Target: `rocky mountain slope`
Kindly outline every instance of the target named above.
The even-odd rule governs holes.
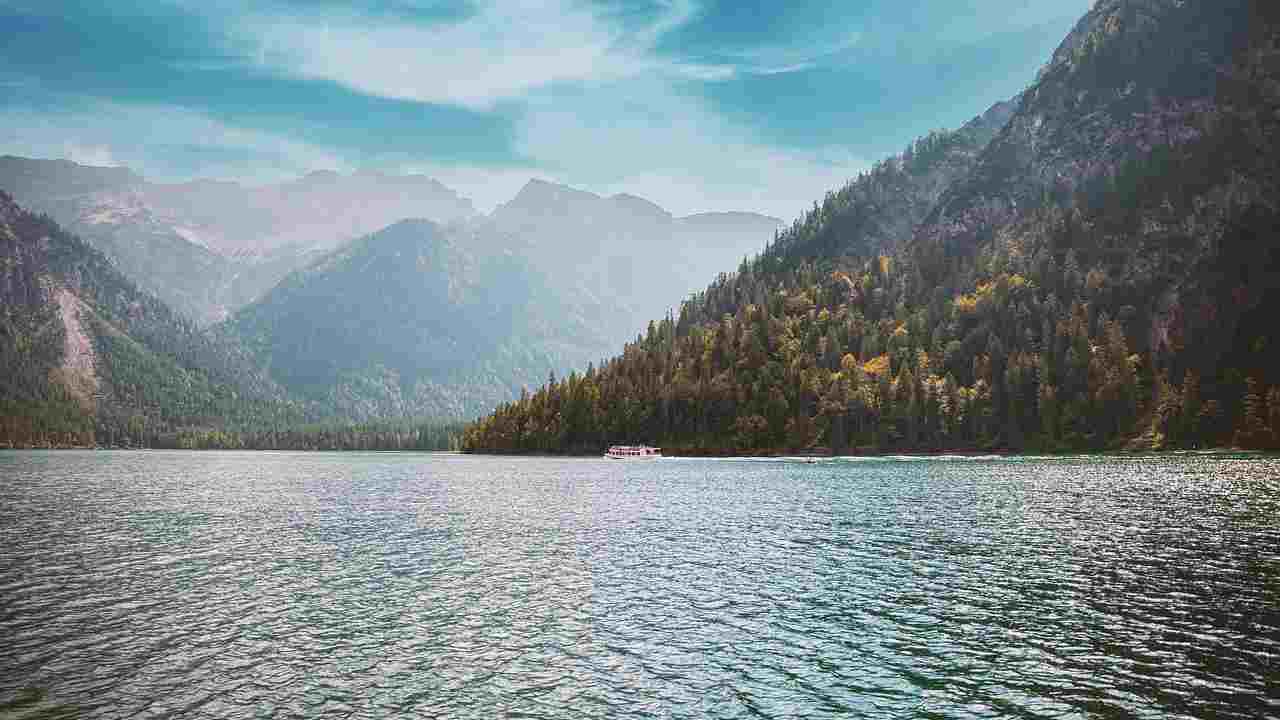
[[[661,323],[595,374],[566,378],[498,411],[470,429],[467,446],[477,450],[594,451],[609,443],[645,441],[691,452],[806,450],[1092,449],[1130,447],[1280,446],[1280,341],[1274,320],[1280,294],[1280,4],[1250,0],[1099,0],[1072,31],[1027,91],[992,118],[1007,120],[984,140],[936,134],[833,193],[778,238],[765,253],[686,303],[677,322]]]
[[[780,226],[779,220],[750,213],[712,213],[679,219],[643,198],[621,195],[607,198],[542,181],[533,181],[488,218],[477,213],[471,202],[428,176],[397,176],[368,171],[345,175],[322,170],[289,182],[253,187],[234,182],[203,180],[172,184],[150,182],[128,169],[88,167],[62,160],[39,160],[0,156],[0,189],[10,193],[21,206],[44,213],[103,252],[128,278],[201,325],[213,324],[260,297],[290,272],[305,266],[330,250],[403,219],[422,218],[445,223],[466,221],[511,239],[511,250],[525,254],[543,271],[571,269],[586,280],[575,287],[620,313],[609,324],[617,341],[632,337],[649,317],[662,314],[673,301],[704,285],[724,264],[758,251]]]
[[[285,401],[283,391],[258,371],[236,345],[217,341],[122,276],[104,255],[44,217],[28,213],[0,191],[0,368],[0,445],[91,444],[97,441],[137,442],[180,427],[220,425],[240,421],[294,423],[303,417],[298,406]]]
[[[947,191],[973,173],[989,143],[1009,122],[1022,98],[997,103],[956,131],[937,131],[912,143],[904,152],[877,165],[839,190],[827,194],[821,205],[795,222],[765,254],[787,266],[815,257],[873,256],[894,251],[910,240],[915,229],[926,220]]]

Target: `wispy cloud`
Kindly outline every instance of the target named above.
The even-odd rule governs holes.
[[[490,207],[506,199],[534,174],[599,192],[628,191],[648,197],[676,212],[753,208],[789,219],[870,163],[933,127],[957,124],[1021,88],[1090,0],[885,0],[835,4],[813,0],[745,5],[727,0],[407,0],[390,4],[356,0],[176,0],[88,4],[67,0],[0,2],[0,25],[25,28],[0,45],[0,151],[129,166],[158,179],[218,177],[265,181],[321,169],[369,167],[426,171]],[[48,47],[76,47],[78,52],[47,55]]]
[[[61,156],[71,161],[82,165],[98,167],[117,167],[121,164],[115,157],[111,149],[105,145],[84,145],[72,140],[67,140],[62,143]]]
[[[288,13],[277,11],[244,15],[233,29],[238,47],[263,69],[333,82],[368,95],[489,110],[502,101],[519,99],[531,91],[561,84],[602,84],[656,72],[704,78],[715,76],[715,68],[661,61],[650,51],[664,34],[686,22],[695,13],[692,5],[684,1],[664,4],[656,16],[633,28],[593,6],[567,0],[488,0],[463,20],[420,25],[389,22],[387,18],[354,12]]]
[[[768,44],[722,50],[738,72],[759,75],[776,75],[802,71],[837,61],[841,55],[858,46],[862,38],[862,30],[852,29],[836,33],[830,37],[805,38],[805,42],[792,44]]]
[[[517,140],[517,150],[538,166],[574,184],[605,192],[629,192],[654,199],[677,214],[709,210],[755,209],[791,219],[812,202],[870,165],[837,148],[803,151],[782,149],[762,142],[749,130],[721,116],[703,100],[653,81],[622,84],[573,97],[558,94],[531,97]]]

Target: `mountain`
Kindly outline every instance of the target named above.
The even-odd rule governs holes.
[[[512,200],[496,208],[488,220],[496,232],[514,238],[516,250],[543,272],[554,273],[565,283],[574,283],[581,292],[621,311],[605,329],[616,343],[633,338],[649,318],[661,316],[679,300],[705,284],[729,263],[760,251],[782,226],[778,219],[751,213],[710,213],[680,218],[647,200],[627,193],[606,197],[541,180],[531,180]]]
[[[206,180],[170,184],[150,182],[128,169],[87,167],[63,160],[39,160],[0,156],[0,186],[22,206],[44,213],[103,252],[124,275],[200,325],[212,325],[259,298],[292,271],[305,267],[338,246],[407,218],[475,224],[483,234],[511,238],[511,251],[526,255],[542,273],[556,273],[576,297],[604,309],[602,328],[615,343],[634,337],[649,317],[663,315],[673,302],[704,285],[727,262],[759,251],[782,224],[775,219],[749,213],[714,213],[680,219],[644,198],[624,194],[604,197],[535,179],[487,218],[477,213],[471,202],[430,177],[362,171],[347,175],[322,170],[288,182],[254,187],[226,181]]]
[[[820,208],[794,223],[771,247],[768,256],[789,265],[812,257],[873,256],[894,251],[911,238],[915,229],[925,221],[948,190],[974,172],[985,149],[1013,116],[1020,98],[999,102],[955,131],[937,131],[915,141],[900,155],[879,164],[838,191],[827,194]]]
[[[226,329],[240,338],[271,376],[290,391],[348,417],[471,417],[501,401],[512,399],[521,385],[542,382],[553,372],[585,365],[609,347],[603,336],[609,322],[598,304],[576,295],[508,249],[509,240],[463,224],[441,225],[425,220],[406,220],[350,243],[289,276],[257,302],[241,310],[227,322]]]
[[[395,176],[363,171],[349,176],[320,171],[287,183],[250,187],[237,183],[206,180],[175,184],[151,183],[128,169],[86,167],[63,160],[39,160],[0,156],[0,186],[23,206],[46,214],[99,249],[129,278],[187,316],[207,326],[263,294],[290,271],[300,267],[331,248],[406,217],[426,217],[446,221],[469,218],[476,214],[471,203],[433,179],[415,175]]]
[[[303,416],[235,345],[217,341],[121,275],[106,256],[47,219],[23,210],[6,194],[0,191],[0,366],[6,368],[0,381],[0,442],[6,445],[55,444],[89,444],[110,439],[136,442],[184,427],[255,421],[295,422]]]
[[[1024,95],[1018,112],[986,149],[978,167],[964,181],[951,186],[930,220],[941,233],[962,240],[971,238],[973,227],[996,222],[1026,206],[1039,204],[1047,192],[1061,203],[1091,179],[1116,175],[1127,161],[1162,148],[1180,148],[1214,131],[1212,118],[1221,112],[1219,89],[1250,28],[1243,19],[1255,12],[1253,0],[1226,0],[1216,3],[1175,0],[1100,0],[1079,22],[1040,73],[1037,83]]]
[[[775,234],[779,221],[750,213],[723,213],[677,218],[651,202],[629,194],[603,197],[535,180],[490,217],[478,216],[470,203],[431,178],[359,172],[349,176],[319,171],[287,183],[260,187],[206,180],[175,184],[151,183],[129,170],[7,157],[0,159],[0,187],[12,189],[18,200],[62,223],[102,252],[120,273],[203,327],[209,342],[250,348],[250,363],[258,363],[313,415],[364,419],[413,416],[470,417],[555,372],[583,366],[642,329],[648,316],[664,313],[671,298],[682,297],[714,275],[712,268],[761,248]],[[333,323],[335,306],[350,316]],[[387,275],[368,275],[369,267],[385,268]],[[415,264],[398,266],[401,257],[416,257]]]
[[[444,222],[470,218],[477,214],[471,202],[432,178],[420,175],[394,175],[368,170],[346,175],[331,171],[315,171],[295,180],[273,185],[248,187],[232,182],[200,181],[172,185],[152,184],[145,189],[146,198],[162,216],[182,221],[208,246],[226,255],[264,255],[294,247],[330,249],[409,217],[424,217]]]
[[[223,326],[227,334],[241,340],[271,377],[296,396],[350,418],[406,417],[471,418],[501,402],[515,399],[523,387],[544,382],[549,375],[584,367],[644,328],[642,311],[666,312],[662,299],[678,297],[712,276],[710,268],[763,246],[778,228],[777,220],[748,213],[720,213],[678,218],[650,201],[631,195],[602,196],[534,179],[490,217],[444,224],[407,219],[330,252],[290,275],[263,297],[239,311]]]
[[[597,452],[607,444],[645,442],[689,453],[811,451],[894,452],[1009,449],[1046,451],[1119,448],[1280,447],[1280,342],[1273,317],[1280,305],[1280,4],[1250,0],[1099,0],[1075,27],[1024,94],[953,133],[935,133],[832,193],[738,271],[723,276],[597,371],[568,377],[500,408],[468,429],[466,447],[486,451]]]

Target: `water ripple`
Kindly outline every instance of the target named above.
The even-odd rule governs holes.
[[[823,461],[668,461],[640,464],[436,456],[257,453],[5,452],[0,464],[0,717],[190,717],[608,717],[1251,718],[1280,716],[1280,461],[1260,457],[1192,455],[1151,458],[909,458]]]

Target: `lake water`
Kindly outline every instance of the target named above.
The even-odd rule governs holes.
[[[691,717],[1049,718],[1053,717],[1252,718],[1280,716],[1280,460],[1216,456],[1120,458],[783,461],[669,460],[631,462],[396,454],[101,452],[0,453],[0,717]]]

